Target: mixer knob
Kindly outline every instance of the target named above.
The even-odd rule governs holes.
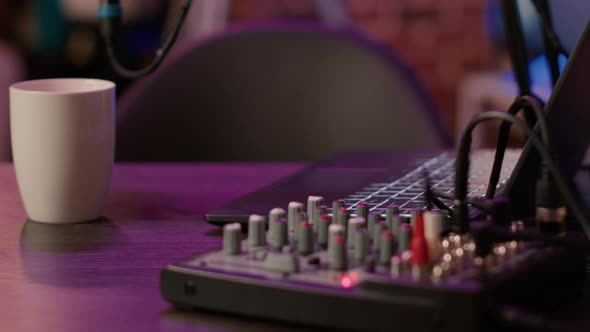
[[[403,253],[404,251],[408,250],[411,237],[412,229],[410,225],[403,222],[400,226],[399,230],[398,241],[398,251],[399,253]]]
[[[304,221],[309,222],[309,217],[306,212],[302,211],[298,213],[297,213],[295,217],[294,228],[294,232],[296,237],[299,231],[299,225]]]
[[[274,229],[276,221],[280,219],[285,218],[285,214],[286,214],[285,210],[281,208],[273,208],[269,213],[269,223],[268,228],[271,240],[273,239],[272,237],[274,233]]]
[[[331,242],[333,237],[339,236],[341,237],[345,237],[345,227],[339,224],[330,224],[328,229],[329,233],[329,242]]]
[[[281,250],[284,246],[288,244],[288,225],[286,219],[280,219],[275,222],[275,226],[273,230],[275,232],[270,236],[273,240],[273,247],[278,250]]]
[[[380,221],[374,224],[372,237],[373,239],[373,249],[376,251],[380,249],[380,237],[382,232],[387,229],[386,224],[382,221]]]
[[[363,228],[365,224],[365,219],[362,217],[356,217],[349,219],[348,223],[347,234],[347,243],[348,247],[353,247],[355,242],[355,232],[359,229]]]
[[[367,230],[363,228],[358,228],[354,233],[354,256],[357,262],[363,263],[367,255],[368,251],[368,237]]]
[[[298,220],[296,219],[298,214],[299,213],[303,211],[303,204],[299,202],[295,202],[293,201],[288,204],[288,214],[287,218],[288,222],[288,230],[292,232],[294,232],[298,224]]]
[[[265,245],[265,217],[258,215],[250,215],[248,223],[248,242],[250,247],[257,247]]]
[[[319,211],[316,210],[316,208],[324,204],[324,198],[320,196],[309,196],[307,202],[307,211],[309,222],[312,224],[318,220],[319,216]],[[314,228],[316,227],[315,225]]]
[[[340,199],[339,199],[332,201],[332,223],[337,223],[337,215],[340,209],[345,207],[345,203],[344,200]]]
[[[334,242],[336,237],[340,237],[344,238],[345,236],[345,227],[339,224],[330,224],[328,230],[328,255],[331,257],[333,254],[334,246]]]
[[[346,270],[347,266],[347,256],[346,241],[344,237],[340,236],[336,236],[331,239],[329,246],[331,248],[329,257],[330,269],[337,271],[341,271]]]
[[[426,240],[428,244],[429,254],[430,259],[435,260],[440,257],[442,251],[441,240],[440,236],[442,229],[445,216],[439,211],[427,211],[423,213],[424,223],[424,235]]]
[[[392,256],[390,260],[390,272],[391,276],[395,278],[400,277],[403,272],[403,262],[400,256]]]
[[[223,229],[223,251],[225,255],[241,255],[241,225],[238,223],[232,223],[230,224],[226,224]]]
[[[313,252],[313,231],[312,227],[313,227],[310,223],[306,222],[301,222],[299,226],[298,241],[298,250],[301,255],[308,255]]]
[[[383,265],[389,265],[390,263],[393,252],[394,234],[390,231],[386,230],[380,234],[379,253],[379,263]]]
[[[365,202],[359,202],[356,206],[356,212],[355,210],[356,217],[362,217],[366,220],[367,220],[369,211],[369,205]]]
[[[386,223],[389,228],[396,236],[399,235],[400,230],[400,226],[404,223],[404,217],[398,214],[396,214],[391,217],[389,221],[387,222]]]
[[[316,233],[318,232],[319,220],[322,215],[326,215],[328,212],[328,207],[324,205],[320,205],[315,208],[315,211],[313,215],[313,220],[309,222],[313,225],[313,229]]]
[[[350,212],[345,208],[340,208],[338,211],[337,216],[336,223],[341,225],[346,228],[347,222],[350,216]]]
[[[367,229],[369,233],[369,234],[373,234],[373,230],[375,223],[381,221],[381,215],[380,213],[376,211],[373,211],[369,213],[367,221]]]
[[[415,218],[415,222],[412,237],[410,243],[411,257],[410,262],[412,266],[412,275],[414,279],[418,280],[424,278],[427,272],[426,269],[427,265],[429,262],[429,253],[428,244],[425,237],[424,230],[424,219],[422,214],[418,214]]]
[[[400,209],[398,205],[396,204],[391,204],[387,206],[385,210],[386,218],[390,218],[394,216],[395,215],[399,215],[400,213]]]
[[[420,209],[415,209],[413,210],[412,210],[410,214],[411,214],[410,219],[410,225],[413,226],[415,225],[415,221],[417,217],[418,216],[422,216],[422,212],[424,212]]]
[[[328,243],[328,229],[330,225],[332,219],[326,214],[322,214],[319,219],[317,231],[318,239],[318,244],[323,247],[326,247]]]

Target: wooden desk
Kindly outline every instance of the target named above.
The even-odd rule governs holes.
[[[206,211],[300,169],[304,164],[268,164],[245,163],[241,164],[132,164],[115,166],[111,194],[105,214],[109,220],[93,223],[60,226],[25,222],[26,216],[19,197],[13,167],[9,164],[0,164],[0,331],[86,331],[257,331],[266,330],[281,331],[310,330],[300,328],[204,312],[187,313],[174,310],[161,298],[159,288],[159,271],[168,263],[198,253],[221,247],[220,231],[202,221],[202,215]],[[590,328],[590,322],[582,309],[577,315],[566,309],[567,314]],[[590,308],[586,299],[584,308]]]
[[[249,164],[115,165],[110,197],[105,214],[109,220],[97,223],[57,226],[28,222],[19,195],[12,164],[0,164],[0,331],[182,331],[186,330],[229,331],[233,330],[256,331],[269,328],[288,331],[293,329],[242,319],[230,319],[223,315],[203,313],[186,313],[175,311],[161,298],[159,288],[159,271],[168,263],[198,253],[221,247],[220,232],[216,228],[203,222],[203,213],[223,203],[260,187],[301,168],[303,164]]]

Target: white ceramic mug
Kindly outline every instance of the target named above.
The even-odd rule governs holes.
[[[115,125],[115,83],[103,80],[70,78],[26,81],[14,84],[10,88],[10,117],[12,150],[18,185],[23,203],[29,218],[34,221],[59,224],[91,221],[101,217],[109,189],[114,155]]]

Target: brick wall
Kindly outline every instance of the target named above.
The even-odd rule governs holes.
[[[445,121],[450,130],[454,130],[454,120],[456,105],[457,86],[466,73],[489,67],[494,61],[491,43],[486,36],[484,28],[484,14],[485,0],[344,0],[355,24],[378,39],[392,46],[407,60],[426,84],[439,107]],[[232,16],[233,20],[256,19],[263,19],[279,17],[291,17],[314,18],[313,0],[233,0]]]

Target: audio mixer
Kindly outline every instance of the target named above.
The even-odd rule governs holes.
[[[485,256],[481,255],[472,233],[457,234],[449,231],[447,214],[439,211],[417,210],[409,218],[401,215],[396,205],[387,207],[384,214],[370,212],[367,204],[358,203],[351,212],[340,200],[333,202],[330,215],[322,197],[310,195],[306,207],[300,202],[289,202],[287,210],[275,207],[267,216],[253,215],[249,218],[246,237],[240,224],[227,224],[223,230],[223,246],[221,250],[202,254],[168,266],[161,273],[161,288],[164,298],[180,307],[204,309],[270,320],[277,320],[312,326],[357,330],[466,331],[494,330],[498,328],[496,318],[503,306],[546,307],[554,301],[550,293],[566,294],[578,292],[583,283],[585,258],[583,252],[557,246],[549,246],[538,241],[513,240],[493,243]],[[508,233],[526,232],[527,227],[523,221],[514,221],[505,227]]]

